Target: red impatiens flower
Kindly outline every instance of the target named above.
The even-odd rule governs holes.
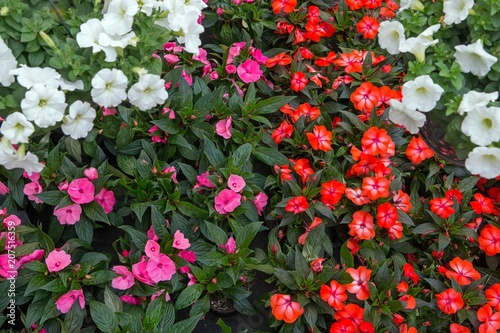
[[[374,9],[379,8],[382,4],[382,0],[363,0],[363,7],[367,9]]]
[[[296,121],[301,117],[303,116],[307,118],[312,121],[313,120],[317,119],[321,114],[321,112],[318,107],[314,106],[312,106],[308,103],[304,103],[299,105],[293,114],[294,121]]]
[[[368,39],[372,39],[376,37],[380,26],[380,24],[376,18],[367,16],[365,16],[356,24],[357,32],[363,35],[363,38]]]
[[[321,299],[328,303],[331,307],[338,311],[344,308],[344,301],[347,300],[347,295],[344,286],[336,281],[332,280],[329,286],[325,284],[321,286],[320,291],[320,295]]]
[[[369,212],[363,211],[358,211],[353,214],[353,218],[349,225],[350,230],[349,234],[354,237],[355,236],[362,240],[369,240],[375,236],[375,226],[373,222],[373,217]]]
[[[377,223],[379,227],[388,229],[392,227],[397,222],[398,218],[398,214],[397,209],[388,202],[384,202],[386,203],[383,203],[377,207]]]
[[[351,94],[350,99],[356,109],[363,112],[370,112],[381,104],[380,101],[381,94],[379,88],[375,86],[369,82],[364,82]]]
[[[489,304],[488,304],[478,309],[477,316],[478,321],[483,322],[479,327],[479,333],[495,333],[500,327],[500,312],[493,313],[493,310]]]
[[[338,321],[333,323],[330,328],[329,332],[332,333],[355,333],[357,332],[357,328],[355,324],[349,319],[341,319]]]
[[[279,126],[279,127],[274,130],[271,135],[271,136],[273,140],[276,144],[280,144],[284,138],[290,138],[293,133],[294,127],[286,121],[283,121]]]
[[[450,333],[470,333],[470,331],[467,327],[460,325],[456,323],[452,323],[450,326]]]
[[[370,200],[376,200],[379,198],[386,198],[389,194],[389,190],[390,182],[388,179],[381,177],[364,177],[363,180],[362,187],[363,191],[365,191],[367,195]]]
[[[360,324],[358,328],[361,333],[375,333],[375,329],[372,323],[367,321]]]
[[[430,158],[434,156],[434,152],[428,147],[421,137],[412,137],[412,138],[405,152],[408,159],[414,164],[418,164],[425,160],[425,159]]]
[[[368,281],[370,277],[372,271],[363,266],[359,266],[357,269],[349,268],[345,271],[353,278],[353,282],[345,285],[346,289],[351,293],[356,294],[356,297],[360,300],[364,300],[368,299],[370,295],[369,292],[369,288]]]
[[[301,158],[297,160],[289,160],[292,162],[294,171],[301,177],[303,183],[307,182],[310,176],[314,174],[314,170],[311,167],[308,159],[306,158]]]
[[[306,133],[306,135],[312,148],[315,150],[320,150],[326,152],[332,149],[331,144],[332,136],[332,132],[328,131],[325,126],[321,125],[315,125],[313,129],[313,133]]]
[[[330,66],[335,60],[337,56],[337,55],[334,51],[330,51],[327,55],[326,57],[317,57],[314,63],[316,65],[322,67]]]
[[[321,191],[320,189],[321,200],[327,207],[333,208],[340,200],[345,191],[346,187],[344,183],[334,180],[330,180],[332,181],[325,182],[321,184]]]
[[[271,296],[270,303],[272,313],[277,320],[282,320],[286,323],[290,324],[294,322],[303,314],[304,310],[298,302],[291,301],[291,295],[275,294]]]
[[[286,65],[290,64],[292,60],[290,56],[284,52],[281,52],[275,56],[266,60],[266,67],[269,68],[273,67],[276,65]]]
[[[385,129],[380,129],[376,127],[370,127],[363,135],[361,141],[362,145],[362,149],[364,153],[369,154],[373,156],[387,154],[391,144],[392,140]]]
[[[495,283],[485,291],[485,296],[488,304],[492,306],[495,310],[500,311],[500,283]]]
[[[296,214],[303,212],[309,207],[307,200],[304,196],[298,196],[289,200],[285,208],[286,211],[289,212]]]
[[[464,302],[462,298],[462,294],[456,291],[452,287],[443,292],[435,295],[437,301],[437,305],[440,310],[447,314],[454,314],[464,306]]]
[[[359,306],[360,305],[354,304],[348,304],[341,310],[337,311],[334,315],[334,319],[338,321],[340,321],[343,319],[347,319],[354,323],[356,327],[358,327],[362,324],[364,315],[364,309]]]
[[[273,0],[272,7],[272,9],[274,14],[279,14],[282,10],[284,14],[288,14],[292,12],[297,4],[297,0]]]
[[[481,230],[478,238],[479,248],[484,251],[486,255],[490,256],[494,256],[495,254],[500,253],[500,229],[492,225],[488,224]]]
[[[480,193],[476,193],[474,196],[475,201],[471,201],[470,204],[473,209],[476,213],[477,214],[493,214],[498,215],[498,208],[494,206],[493,201],[491,198],[486,197]]]
[[[274,171],[279,175],[282,182],[292,180],[292,171],[287,164],[282,166],[275,165],[274,167]]]
[[[402,211],[407,213],[411,210],[412,206],[411,202],[410,201],[410,196],[402,191],[403,190],[399,190],[398,193],[393,196],[393,198],[394,206],[398,209]]]
[[[454,202],[453,201],[446,198],[434,198],[429,201],[431,210],[433,212],[442,218],[445,219],[452,215],[455,211],[453,207]]]
[[[463,198],[462,193],[459,189],[450,189],[445,192],[445,197],[449,199],[449,200],[453,200],[456,199],[458,204],[460,204],[462,199]]]
[[[360,206],[366,204],[370,202],[367,192],[359,188],[354,189],[350,188],[346,188],[345,193],[347,198],[353,202],[355,204]]]
[[[420,279],[420,278],[416,272],[411,264],[408,263],[403,265],[403,273],[404,277],[409,278],[415,284],[417,284]]]
[[[466,260],[464,260],[459,257],[455,257],[449,264],[452,270],[447,270],[445,274],[451,281],[451,278],[455,279],[459,285],[469,285],[471,282],[471,280],[477,280],[481,278],[480,273],[474,269],[472,263]]]
[[[298,72],[294,73],[291,79],[291,88],[294,92],[298,92],[304,89],[308,82],[308,79],[307,79],[305,74],[301,72]]]
[[[388,237],[393,240],[400,239],[402,238],[403,234],[403,226],[401,222],[397,221],[396,223],[389,228],[387,228],[388,233]]]
[[[363,0],[346,0],[345,2],[349,9],[354,11],[357,10],[361,9],[363,6]]]
[[[360,73],[362,71],[363,57],[362,52],[356,50],[349,53],[341,53],[338,59],[334,60],[334,64],[340,67],[344,67],[344,71],[347,73],[351,73],[356,72]]]

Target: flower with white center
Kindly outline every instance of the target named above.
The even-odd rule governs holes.
[[[409,38],[402,42],[399,48],[399,51],[404,53],[409,52],[413,54],[419,62],[423,62],[425,59],[425,52],[427,48],[436,44],[440,41],[436,39],[433,40],[433,34],[439,30],[439,23],[428,28],[418,36],[416,37]]]
[[[200,0],[185,0],[185,4],[188,10],[196,10],[201,14],[202,9],[206,8],[207,6],[207,5],[204,1]]]
[[[10,142],[14,144],[23,143],[29,143],[29,136],[34,133],[35,129],[32,123],[28,121],[25,115],[19,112],[15,112],[6,117],[6,119],[2,123],[0,127],[0,133],[5,137],[10,140]]]
[[[13,54],[11,50],[5,43],[0,36],[0,84],[6,87],[11,85],[15,80],[15,76],[9,72],[17,67],[17,61]]]
[[[487,147],[475,147],[469,154],[465,162],[465,166],[472,174],[476,174],[482,177],[491,179],[497,177],[500,173],[500,148],[494,147],[491,148]]]
[[[63,118],[67,103],[65,103],[65,95],[63,92],[51,87],[47,87],[39,85],[34,85],[31,90],[26,91],[25,97],[21,102],[21,110],[28,120],[36,122],[34,123],[41,128],[46,128],[54,125]]]
[[[17,152],[15,148],[12,145],[10,141],[7,137],[3,137],[0,141],[0,165],[5,165],[14,161],[17,160]]]
[[[443,22],[449,25],[453,24],[458,24],[465,20],[469,16],[469,11],[474,5],[474,0],[445,0],[443,6],[443,11],[445,15]]]
[[[488,145],[493,142],[500,140],[500,108],[494,107],[489,107],[481,106],[474,109],[474,111],[468,112],[462,123],[461,128],[463,133],[470,137],[470,140],[477,145],[484,146]]]
[[[499,95],[498,92],[487,93],[474,91],[470,91],[464,95],[460,104],[457,110],[458,114],[462,115],[467,112],[470,112],[474,110],[479,107],[487,106],[491,102],[497,100]]]
[[[425,112],[431,111],[436,105],[444,91],[442,87],[434,83],[432,79],[429,75],[423,75],[405,83],[402,88],[402,93],[403,97],[402,101],[408,108]]]
[[[183,25],[186,20],[190,20],[191,18],[187,16],[187,7],[184,0],[168,0],[158,3],[162,11],[163,11],[169,14],[165,17],[155,22],[156,24],[176,32],[181,30]],[[196,18],[201,14],[197,11]]]
[[[105,13],[101,22],[103,27],[108,34],[113,35],[123,35],[129,32],[132,28],[133,20],[135,16],[139,9],[138,5],[137,0],[112,0],[110,4],[106,13]]]
[[[0,164],[4,166],[7,169],[22,168],[30,175],[34,172],[39,173],[44,169],[44,165],[40,163],[37,156],[29,152],[25,153],[25,145],[24,143],[20,145],[17,151],[14,148],[10,142],[6,137],[3,137],[0,142]]]
[[[99,43],[105,47],[110,47],[114,49],[116,54],[116,48],[124,49],[129,45],[134,45],[133,41],[136,37],[136,33],[132,31],[128,33],[123,35],[111,35],[104,32],[99,35]],[[114,61],[115,59],[111,61],[107,56],[105,61],[110,62]]]
[[[461,67],[462,72],[467,73],[471,73],[476,76],[481,77],[485,75],[489,72],[491,67],[497,62],[497,58],[494,56],[489,54],[485,51],[483,47],[483,43],[481,38],[474,43],[469,45],[459,45],[454,47],[456,51],[454,54],[456,61]]]
[[[61,126],[63,133],[70,136],[74,139],[85,138],[90,131],[92,130],[93,126],[93,122],[96,117],[96,111],[89,103],[80,101],[78,100],[71,104],[69,108],[69,114],[64,118],[64,122]]]
[[[110,46],[105,46],[101,44],[99,38],[101,34],[105,33],[100,20],[94,18],[87,21],[80,26],[80,32],[76,35],[76,39],[79,46],[83,48],[92,47],[93,53],[97,53],[103,50],[106,56],[105,61],[110,62],[114,62],[117,56],[117,52],[115,48]]]
[[[128,83],[128,79],[122,71],[117,69],[101,69],[94,77],[91,82],[92,88],[91,95],[95,103],[103,107],[117,107],[121,102],[127,98],[126,90]]]
[[[178,43],[184,43],[186,51],[195,54],[195,55],[199,53],[199,47],[201,44],[200,34],[204,32],[204,27],[197,22],[197,16],[195,19],[195,12],[191,11],[191,12],[186,13],[186,17],[190,17],[191,19],[185,20],[184,24],[182,28],[183,36],[177,37]]]
[[[62,78],[59,81],[59,85],[61,90],[66,91],[82,90],[84,89],[84,85],[82,80],[78,80],[74,82],[70,82]]]
[[[139,81],[132,86],[128,93],[129,102],[138,107],[141,111],[145,111],[160,104],[163,104],[168,97],[168,93],[165,89],[165,81],[157,75],[151,74],[145,74],[139,78]]]
[[[404,26],[400,22],[396,21],[383,21],[380,25],[378,33],[378,40],[380,47],[386,50],[390,54],[397,55],[399,51],[401,44],[405,41]]]
[[[395,99],[391,99],[390,102],[389,114],[389,118],[393,123],[404,126],[411,134],[415,134],[419,132],[419,128],[423,126],[426,120],[426,116],[422,113],[413,109],[408,108],[405,104]]]
[[[400,3],[400,7],[398,11],[399,12],[410,8],[414,10],[421,11],[425,10],[424,9],[424,7],[422,3],[418,0],[401,0]]]
[[[48,67],[43,68],[37,67],[29,67],[23,64],[22,64],[20,68],[14,69],[9,72],[11,74],[17,76],[17,80],[20,85],[30,90],[34,85],[41,85],[53,88],[56,88],[60,86],[59,80],[61,79],[61,75],[57,71],[52,68]]]

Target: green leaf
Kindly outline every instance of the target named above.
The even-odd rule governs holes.
[[[165,311],[166,306],[165,297],[157,297],[154,301],[149,304],[146,310],[146,315],[144,319],[144,330],[148,330],[152,329],[157,326],[162,316]]]
[[[84,317],[85,311],[80,308],[79,302],[74,302],[70,310],[66,315],[62,327],[63,325],[63,331],[69,333],[76,332],[80,332],[80,330],[83,324]]]
[[[129,234],[131,238],[133,243],[137,246],[138,249],[143,250],[148,240],[148,237],[143,233],[139,231],[131,226],[125,225],[117,227],[125,231]]]
[[[56,190],[58,191],[47,191],[37,194],[34,195],[41,200],[46,204],[54,206],[58,205],[67,194],[62,191]]]
[[[109,219],[103,208],[100,204],[95,201],[90,202],[90,203],[83,205],[83,210],[85,214],[90,220],[94,221],[98,221],[110,224]]]
[[[222,330],[222,333],[232,333],[231,327],[230,327],[224,323],[224,322],[220,317],[216,323]]]
[[[82,162],[81,155],[81,145],[79,141],[68,136],[65,140],[65,146],[67,151],[70,156],[80,163]]]
[[[368,129],[368,125],[364,123],[353,113],[349,111],[345,111],[341,110],[339,111],[346,117],[347,117],[352,124],[361,131],[364,132]]]
[[[224,245],[227,243],[228,237],[226,232],[215,224],[207,221],[205,221],[205,225],[207,228],[208,234],[204,234],[204,236],[217,245]]]
[[[192,145],[185,139],[183,135],[179,134],[175,134],[177,135],[173,135],[168,138],[168,142],[173,145],[180,146],[181,146],[190,150],[192,149]]]
[[[195,302],[201,295],[205,288],[202,284],[195,284],[185,288],[180,294],[175,304],[175,308],[178,310],[185,308]]]
[[[24,296],[28,296],[41,288],[50,282],[50,280],[47,276],[43,275],[35,275],[30,281],[25,291]]]
[[[290,102],[297,97],[293,96],[273,96],[275,97],[268,98],[258,102],[256,105],[254,110],[256,114],[267,114],[272,113],[276,111],[286,104]]]
[[[123,312],[123,303],[119,297],[107,286],[105,286],[104,295],[104,303],[114,312]]]
[[[351,268],[354,267],[354,258],[347,246],[347,242],[345,242],[342,246],[340,252],[340,258],[341,264],[346,265],[346,266]]]
[[[234,163],[234,167],[239,167],[244,165],[249,159],[251,155],[253,147],[250,143],[246,143],[242,145],[232,154],[232,158]]]
[[[188,202],[181,201],[181,202],[176,203],[176,206],[182,214],[183,214],[190,217],[204,219],[204,218],[208,218],[209,214],[208,211],[199,208]]]
[[[437,292],[438,293],[442,292],[447,289],[446,285],[442,282],[440,280],[428,278],[424,278],[425,281],[432,287],[433,291]]]
[[[250,244],[257,234],[262,224],[262,222],[254,222],[246,225],[239,230],[235,233],[236,237],[236,244],[238,248],[247,248]]]
[[[398,220],[402,223],[408,225],[413,226],[415,225],[413,221],[410,216],[401,210],[398,209]]]
[[[220,150],[216,148],[215,144],[206,137],[205,136],[203,140],[204,144],[204,154],[207,158],[211,165],[217,168],[219,168],[222,164],[224,160],[224,156]]]
[[[300,288],[299,287],[295,279],[291,273],[281,268],[276,268],[274,275],[278,278],[281,283],[292,290],[297,290]]]
[[[154,120],[150,122],[158,126],[158,128],[165,132],[169,134],[175,134],[179,133],[179,128],[177,124],[170,119],[162,119],[158,120]]]
[[[110,281],[118,275],[116,273],[112,271],[103,270],[101,271],[97,271],[90,274],[90,279],[88,280],[84,280],[85,284],[90,285],[97,285],[105,283]]]
[[[51,281],[40,288],[40,289],[48,291],[57,293],[62,292],[66,290],[66,286],[65,285],[60,278],[58,278],[56,279]]]
[[[436,225],[432,223],[422,223],[413,229],[413,233],[418,234],[426,234],[431,232],[435,232],[439,230],[437,225]]]
[[[287,157],[277,150],[275,149],[264,147],[258,147],[254,149],[253,154],[261,161],[266,164],[270,166],[279,165],[288,165],[289,162]]]
[[[192,333],[195,328],[200,319],[201,319],[202,315],[201,314],[196,316],[195,316],[185,320],[179,322],[172,326],[166,333]]]
[[[151,220],[153,228],[155,233],[159,238],[163,238],[163,229],[164,231],[166,221],[165,218],[158,210],[155,205],[151,205]]]
[[[95,301],[90,301],[90,308],[91,316],[94,322],[99,329],[105,333],[110,332],[115,332],[118,328],[118,323],[117,318],[114,312],[106,305],[102,303]]]
[[[178,165],[184,175],[193,186],[197,181],[197,178],[198,174],[194,168],[191,165],[182,163],[178,163]]]
[[[92,243],[93,235],[93,227],[91,222],[86,218],[81,218],[81,220],[75,224],[75,231],[79,239],[86,242],[87,243]]]

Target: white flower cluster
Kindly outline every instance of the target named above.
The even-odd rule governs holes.
[[[466,168],[472,173],[487,178],[494,178],[500,175],[500,149],[489,145],[500,141],[500,108],[487,106],[498,99],[498,92],[490,93],[470,91],[463,95],[456,113],[464,117],[461,127],[461,131],[470,138],[471,142],[477,145],[469,154],[465,162]],[[423,75],[405,83],[402,89],[402,101],[390,100],[389,119],[394,123],[405,126],[410,133],[416,134],[426,121],[425,112],[433,111],[444,92],[443,88],[434,82],[429,75]],[[416,37],[405,38],[405,27],[399,22],[394,20],[381,23],[378,37],[380,46],[391,54],[412,53],[418,62],[424,62],[427,48],[441,42],[437,39],[432,36],[441,28],[440,24],[431,26]],[[470,73],[480,78],[486,76],[498,59],[484,50],[483,41],[479,39],[472,44],[455,46],[454,59],[463,73]],[[443,3],[444,25],[459,24],[467,18],[474,5],[474,0],[445,0]],[[423,5],[419,0],[403,0],[400,10],[423,10]]]
[[[135,33],[132,29],[135,15],[140,11],[148,16],[152,15],[154,10],[158,11],[161,18],[155,23],[177,34],[178,43],[184,43],[187,51],[195,54],[199,52],[201,41],[199,36],[204,30],[203,26],[198,22],[202,10],[207,5],[201,0],[167,0],[163,1],[149,0],[145,1],[129,0],[111,0],[105,10],[102,20],[96,18],[91,19],[80,26],[80,31],[75,38],[80,47],[92,47],[93,53],[97,53],[101,51],[105,52],[105,61],[112,62],[116,60],[119,50],[137,43],[137,38]]]

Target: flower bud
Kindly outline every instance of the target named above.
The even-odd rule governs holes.
[[[9,12],[9,8],[5,6],[6,7],[2,7],[0,10],[0,16],[7,16]]]
[[[42,38],[47,44],[50,47],[57,53],[61,52],[59,50],[53,41],[44,31],[40,31],[39,34]]]

